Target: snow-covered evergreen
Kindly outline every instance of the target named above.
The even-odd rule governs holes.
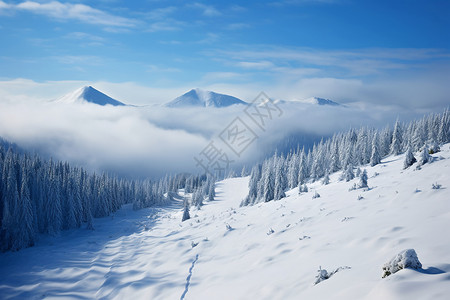
[[[411,150],[411,147],[408,147],[405,156],[404,165],[404,169],[406,169],[412,165],[417,161],[413,154]]]

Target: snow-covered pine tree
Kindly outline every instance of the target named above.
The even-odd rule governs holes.
[[[201,187],[195,189],[192,195],[192,205],[199,209],[203,206],[203,195]]]
[[[293,153],[290,158],[289,160],[288,171],[288,188],[292,189],[298,185],[299,165],[299,157],[298,153]]]
[[[431,156],[428,152],[427,146],[425,145],[424,145],[420,155],[419,164],[421,166],[431,161]]]
[[[266,202],[270,201],[274,199],[275,180],[274,167],[274,160],[272,159],[268,159],[263,166],[263,171],[261,180],[263,180],[263,201]]]
[[[279,157],[281,158],[274,157],[275,176],[274,189],[274,195],[273,199],[275,200],[279,200],[285,197],[284,189],[285,181],[285,176],[283,170],[283,158]]]
[[[190,219],[189,209],[189,205],[187,200],[185,197],[183,205],[184,204],[182,220],[182,222],[186,221],[186,220]]]
[[[355,178],[355,176],[353,172],[353,168],[352,164],[348,164],[348,165],[343,174],[343,177],[345,180],[347,182]]]
[[[365,168],[361,173],[359,177],[359,183],[358,187],[361,188],[367,188],[368,186],[368,178],[367,171]]]
[[[251,171],[249,183],[249,193],[246,198],[242,201],[241,206],[245,206],[254,204],[256,201],[258,197],[258,184],[261,178],[261,168],[262,168],[261,164],[254,165]]]
[[[448,109],[446,109],[440,118],[438,135],[437,136],[437,142],[441,145],[450,141],[450,114]]]
[[[208,199],[209,201],[213,201],[215,197],[215,183],[213,178],[210,184],[209,183]]]
[[[392,141],[390,149],[391,150],[391,154],[396,155],[397,155],[401,154],[402,150],[402,130],[401,125],[398,119],[397,120],[395,124],[393,134]]]
[[[376,131],[372,140],[372,151],[370,159],[370,164],[372,167],[380,163],[381,161],[381,157],[378,144],[379,146],[378,135]]]
[[[380,149],[381,157],[383,157],[389,154],[390,152],[390,147],[392,139],[392,135],[389,126],[386,126],[382,131],[380,137],[381,141],[380,144]]]
[[[62,211],[61,204],[60,189],[61,183],[60,183],[58,174],[56,174],[56,170],[53,166],[53,164],[50,164],[49,169],[49,186],[47,190],[46,205],[45,205],[47,221],[47,232],[51,235],[57,235],[61,231],[62,227]]]
[[[405,156],[404,165],[403,164],[403,169],[406,169],[412,165],[417,161],[412,152],[410,146],[408,146]]]
[[[246,166],[244,165],[242,168],[241,173],[241,177],[245,177],[249,175],[248,174]]]
[[[14,240],[12,247],[12,250],[18,250],[22,248],[29,247],[34,245],[37,231],[34,221],[34,212],[33,207],[31,201],[31,195],[29,189],[29,182],[28,184],[29,177],[27,173],[27,168],[23,165],[22,174],[22,180],[21,189],[17,214],[17,235]]]
[[[339,146],[337,141],[336,140],[333,144],[331,157],[330,168],[330,172],[333,173],[338,171],[341,167],[339,151]]]
[[[322,180],[322,184],[324,185],[328,185],[330,182],[330,180],[328,170],[326,170],[325,174]]]
[[[361,171],[362,172],[360,167],[358,167],[355,174],[355,177],[359,177],[361,175]]]
[[[305,183],[308,177],[308,171],[306,161],[306,157],[304,151],[304,149],[303,148],[299,155],[299,167],[298,180],[298,185],[301,185]]]

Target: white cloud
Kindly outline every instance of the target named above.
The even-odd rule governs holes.
[[[87,24],[100,25],[112,27],[123,27],[128,28],[135,27],[138,23],[136,20],[114,15],[100,10],[84,4],[79,4],[63,3],[55,1],[43,3],[32,1],[27,1],[16,4],[7,4],[1,0],[0,5],[0,9],[6,10],[25,11],[46,16],[61,21],[76,20]]]
[[[176,31],[181,29],[184,23],[178,21],[172,20],[164,20],[166,21],[161,21],[155,22],[149,25],[147,29],[148,32],[152,32],[171,31]]]
[[[359,49],[343,51],[344,50],[325,50],[306,48],[288,48],[268,46],[254,47],[252,48],[260,48],[264,50],[257,50],[217,51],[214,55],[222,56],[228,59],[243,64],[240,66],[247,67],[247,61],[267,61],[280,66],[287,66],[319,67],[329,75],[340,73],[346,76],[362,76],[374,74],[391,70],[400,70],[408,68],[410,63],[417,61],[424,62],[434,59],[450,59],[450,53],[437,49]]]
[[[155,65],[149,65],[148,67],[148,71],[151,72],[159,73],[164,72],[180,72],[181,70],[177,68],[169,67],[163,67]]]
[[[174,6],[171,6],[167,7],[154,9],[148,12],[146,12],[145,11],[144,16],[149,19],[154,20],[166,19],[169,15],[174,13],[177,9],[178,8]]]
[[[212,17],[221,15],[221,12],[217,10],[214,6],[210,5],[208,5],[197,2],[190,5],[191,7],[196,8],[201,10],[203,15],[208,17]]]
[[[213,81],[222,80],[241,80],[246,77],[246,75],[241,73],[233,72],[208,72],[210,73],[206,73],[203,77],[203,80],[208,81],[215,80]]]
[[[93,66],[101,64],[103,60],[102,58],[97,56],[83,55],[66,55],[62,56],[55,56],[52,58],[63,64],[78,64],[89,65]]]
[[[7,9],[11,7],[11,5],[6,3],[2,1],[0,1],[0,9]]]
[[[242,61],[237,63],[237,66],[244,68],[253,69],[268,69],[274,67],[274,65],[272,62],[268,61],[260,61],[254,62],[246,61]]]
[[[77,40],[87,40],[97,42],[104,42],[105,40],[105,38],[95,35],[83,32],[73,32],[66,35],[65,38]]]
[[[245,29],[250,27],[250,25],[246,23],[231,23],[226,26],[226,29],[231,30],[240,30]]]
[[[92,85],[115,99],[134,104],[147,104],[152,100],[163,102],[169,101],[187,91],[190,87],[159,89],[141,86],[131,82],[120,83],[68,81],[39,83],[24,78],[0,82],[0,135],[30,149],[35,149],[59,159],[68,160],[98,170],[109,170],[127,174],[138,174],[144,176],[155,176],[166,172],[199,171],[193,159],[213,137],[218,135],[235,117],[243,115],[242,107],[237,106],[224,109],[171,109],[158,106],[138,107],[104,107],[93,105],[57,105],[43,101],[56,98],[83,85]],[[272,145],[284,136],[297,132],[325,135],[363,125],[379,126],[394,121],[398,114],[404,120],[420,114],[412,107],[400,107],[384,98],[384,102],[365,102],[362,110],[351,103],[345,108],[330,107],[286,108],[282,118],[273,121],[265,134],[258,132],[261,138],[246,154],[243,162],[258,159],[262,149],[271,149]],[[359,80],[328,78],[309,78],[285,85],[269,86],[249,84],[214,84],[200,87],[229,94],[250,102],[262,89],[274,98],[301,99],[314,95],[337,100],[353,100],[366,97],[372,101],[377,98],[396,94],[395,84],[387,85],[385,81],[368,85]],[[407,98],[421,89],[420,85],[411,89],[405,80],[401,89],[410,88]],[[436,87],[432,85],[427,88],[432,90]],[[443,82],[436,82],[437,87]],[[426,93],[418,95],[423,98]]]

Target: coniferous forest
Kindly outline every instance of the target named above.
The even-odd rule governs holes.
[[[186,186],[186,175],[168,176],[156,181],[120,179],[107,173],[98,174],[89,172],[82,168],[72,166],[66,162],[41,159],[38,155],[30,156],[14,145],[1,140],[0,147],[0,229],[0,243],[2,251],[11,250],[15,251],[25,247],[33,246],[40,234],[58,235],[61,231],[84,226],[88,229],[94,229],[92,219],[108,216],[118,210],[123,204],[132,203],[134,209],[167,204],[170,200],[169,191],[176,191],[181,185]],[[197,176],[188,176],[187,182],[191,190],[202,184],[203,177]]]
[[[382,158],[392,154],[397,155],[406,152],[410,153],[418,151],[423,151],[419,160],[422,164],[427,162],[428,155],[439,151],[439,146],[450,141],[450,112],[446,110],[440,114],[432,114],[406,124],[396,121],[393,130],[388,127],[380,130],[363,127],[358,130],[352,129],[344,133],[337,133],[330,138],[314,145],[311,151],[305,151],[305,149],[298,149],[285,156],[276,153],[262,163],[254,166],[251,171],[251,176],[249,184],[249,195],[242,201],[241,206],[252,205],[259,202],[266,202],[283,198],[286,190],[298,187],[300,192],[304,190],[308,181],[316,181],[322,179],[326,185],[329,173],[342,171],[340,179],[348,181],[355,177],[355,169],[359,166],[368,164],[374,166],[380,163]],[[407,155],[406,167],[412,164],[413,158]]]

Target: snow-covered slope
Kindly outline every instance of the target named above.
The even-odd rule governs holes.
[[[60,103],[91,103],[101,105],[124,106],[125,104],[119,101],[112,98],[90,86],[84,86],[54,101]]]
[[[196,88],[191,90],[171,101],[163,105],[169,107],[217,107],[215,108],[225,107],[237,104],[242,104],[246,105],[247,103],[235,97],[223,94],[221,94]]]
[[[374,167],[367,166],[369,190],[348,190],[357,179],[349,182],[338,182],[339,173],[330,175],[331,183],[325,186],[318,182],[309,184],[309,192],[298,195],[297,188],[287,192],[287,198],[240,209],[239,204],[247,193],[248,177],[229,179],[216,183],[216,200],[205,204],[200,210],[191,209],[191,219],[182,223],[181,199],[175,199],[172,207],[161,209],[146,209],[135,212],[128,205],[111,217],[95,220],[96,231],[75,230],[62,237],[43,239],[34,247],[15,252],[0,254],[0,294],[2,298],[33,299],[37,298],[120,299],[365,299],[447,299],[450,292],[450,241],[446,232],[450,225],[450,144],[445,144],[439,153],[433,155],[435,161],[416,170],[415,165],[403,171],[403,155],[385,158],[381,164]],[[423,266],[422,270],[402,270],[386,278],[382,278],[382,266],[399,252],[414,247]],[[314,285],[318,267],[330,271],[344,267],[329,279]],[[436,183],[443,185],[439,190],[431,187]],[[319,198],[311,199],[315,192],[320,194]]]

